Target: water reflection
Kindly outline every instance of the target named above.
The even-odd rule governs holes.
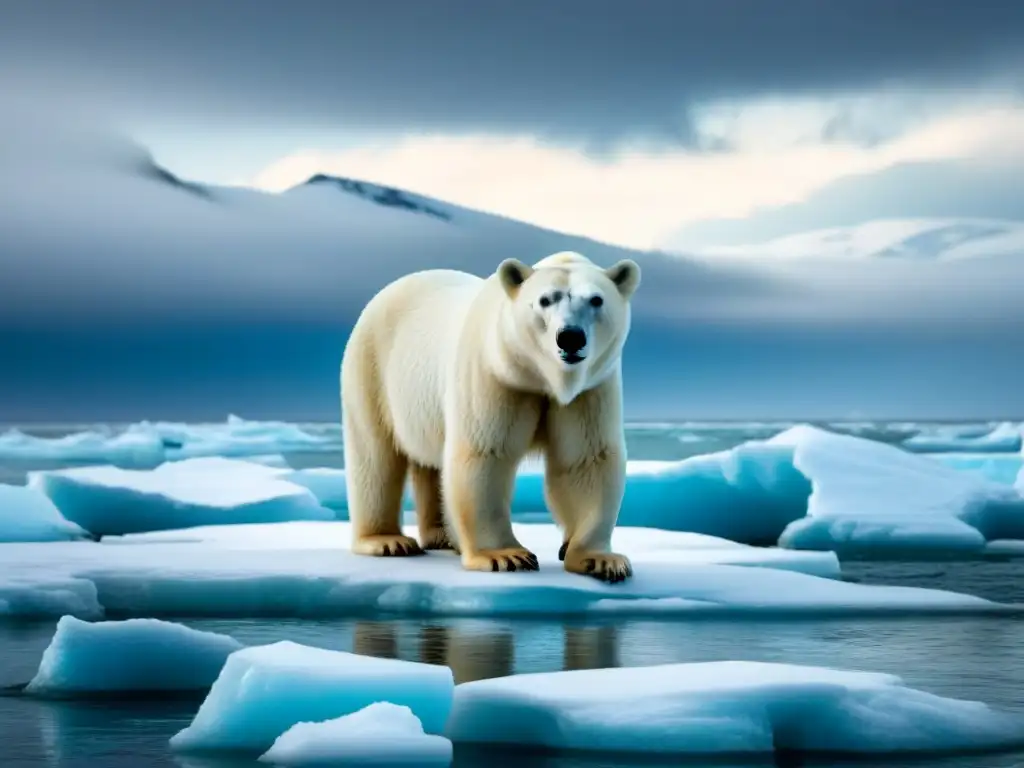
[[[423,623],[417,627],[416,645],[411,654],[405,653],[400,642],[400,623],[386,621],[364,620],[354,623],[352,648],[354,653],[387,658],[398,658],[451,667],[456,684],[478,680],[511,675],[517,671],[516,650],[518,632],[511,626],[488,622],[466,622],[442,624]],[[562,645],[562,670],[597,669],[620,666],[618,628],[610,624],[591,626],[576,624],[567,624],[561,627]],[[520,645],[525,646],[529,639],[522,637]]]

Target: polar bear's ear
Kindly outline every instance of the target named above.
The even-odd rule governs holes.
[[[497,272],[502,286],[505,292],[510,298],[514,298],[517,293],[519,288],[533,272],[532,268],[517,259],[510,258],[503,261],[499,266]]]
[[[629,299],[640,284],[640,267],[635,261],[628,259],[622,259],[604,272],[617,287],[623,298]]]

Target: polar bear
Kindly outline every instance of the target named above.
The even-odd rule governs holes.
[[[406,275],[383,288],[362,310],[345,347],[341,369],[343,429],[348,505],[355,553],[378,556],[418,555],[426,549],[452,549],[459,553],[464,569],[490,571],[538,570],[538,558],[518,542],[511,527],[511,500],[518,464],[530,453],[541,453],[545,462],[544,488],[547,505],[564,534],[559,556],[566,570],[617,583],[633,575],[628,558],[609,549],[623,494],[626,464],[622,401],[621,353],[630,329],[630,300],[640,282],[640,267],[627,258],[604,270],[577,252],[560,252],[531,265],[508,258],[486,279],[459,271],[431,270]],[[411,478],[420,541],[403,535],[399,520],[406,476]]]

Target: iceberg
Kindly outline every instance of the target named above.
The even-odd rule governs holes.
[[[60,575],[61,567],[54,568],[58,575],[51,575],[41,568],[31,571],[32,565],[24,566],[22,571],[15,570],[18,560],[9,554],[9,548],[32,545],[0,544],[0,563],[4,564],[6,570],[0,571],[0,618],[37,619],[56,618],[67,615],[88,619],[100,619],[104,613],[98,597],[96,586],[91,580]],[[61,548],[56,543],[46,547]]]
[[[46,438],[26,434],[15,428],[0,434],[0,459],[25,461],[106,462],[125,466],[154,467],[166,459],[162,438],[158,433],[141,425],[136,425],[115,436],[106,430],[90,430],[53,438]]]
[[[278,476],[282,470],[252,462],[214,457],[162,464],[151,470],[122,469],[112,466],[85,467],[29,473],[28,486],[47,496],[65,517],[98,536],[102,536],[220,524],[332,519],[335,514],[322,506],[308,489],[282,479]]]
[[[917,456],[890,446],[800,425],[766,441],[773,445],[792,447],[794,467],[809,478],[812,487],[805,516],[790,523],[780,535],[779,544],[784,547],[831,550],[844,554],[877,555],[983,554],[988,541],[1000,539],[1024,539],[1024,499],[1015,489],[945,467],[927,457]]]
[[[557,557],[562,533],[552,524],[514,524],[517,537],[540,556],[540,572],[489,573],[465,571],[452,553],[440,552],[400,560],[359,556],[349,552],[351,529],[347,522],[296,522],[274,524],[232,525],[116,537],[93,542],[0,545],[0,612],[10,616],[78,613],[116,617],[344,617],[360,613],[423,616],[556,616],[612,613],[641,615],[802,614],[1002,613],[1018,609],[972,596],[922,588],[871,586],[841,581],[835,553],[763,549],[698,535],[645,529],[616,529],[612,543],[631,557],[636,575],[628,582],[611,585],[564,571]],[[57,583],[67,591],[53,593]]]
[[[993,482],[1013,486],[1018,473],[1024,468],[1024,454],[996,453],[961,453],[949,452],[928,454],[930,458],[950,468],[981,476]]]
[[[258,760],[287,768],[326,768],[330,766],[368,764],[379,765],[448,766],[452,759],[452,743],[444,737],[425,733],[422,724],[410,708],[386,702],[376,702],[354,713],[327,721],[298,723],[282,734]]]
[[[341,452],[340,424],[330,426],[330,431],[318,435],[295,424],[277,421],[251,421],[229,414],[225,424],[191,425],[160,422],[148,426],[160,434],[167,448],[167,456],[171,460],[211,456],[240,457],[273,453],[302,452]]]
[[[934,430],[917,434],[904,440],[902,444],[908,450],[923,453],[962,452],[994,453],[999,452],[1013,453],[1022,451],[1022,435],[1024,435],[1024,424],[1005,422],[995,426],[987,431],[980,431],[976,425],[966,426],[962,425],[941,427]]]
[[[239,750],[266,753],[284,733],[299,723],[320,722],[351,715],[380,701],[408,707],[428,734],[442,734],[451,706],[454,684],[451,670],[445,666],[367,656],[300,645],[287,640],[269,645],[250,647],[231,654],[190,725],[171,738],[171,748],[181,751]],[[356,721],[355,726],[374,718],[373,712]]]
[[[150,619],[90,623],[65,615],[58,622],[54,636],[44,653],[37,673],[27,686],[25,692],[36,696],[63,697],[132,692],[205,691],[212,685],[229,655],[243,647],[241,643],[225,635],[195,630],[179,624]]]
[[[683,754],[732,754],[783,751],[880,754],[891,753],[1007,749],[1024,745],[1024,719],[992,709],[983,703],[946,698],[907,687],[894,675],[739,660],[518,675],[457,685],[446,735],[456,743],[480,743],[586,751]]]
[[[84,538],[89,535],[82,527],[66,519],[55,505],[44,495],[30,488],[0,484],[0,543],[21,542],[40,542],[70,540]]]
[[[345,474],[343,470],[330,468],[318,468],[294,469],[287,468],[277,476],[282,480],[300,485],[313,493],[321,505],[334,510],[347,509],[347,489],[345,483]],[[413,509],[410,496],[405,506],[409,510]]]
[[[82,431],[54,438],[38,437],[13,428],[0,435],[0,459],[17,460],[107,463],[130,468],[151,468],[169,460],[213,456],[245,457],[288,452],[341,452],[340,425],[332,425],[320,435],[291,423],[271,421],[250,421],[231,414],[223,424],[187,424],[167,422],[143,422],[131,425],[116,434],[107,428]]]

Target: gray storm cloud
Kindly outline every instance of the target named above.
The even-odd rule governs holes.
[[[782,4],[743,0],[645,0],[633,4],[616,0],[499,0],[483,3],[472,0],[322,0],[168,3],[157,0],[106,0],[102,3],[50,0],[45,3],[8,3],[0,13],[0,86],[76,94],[134,118],[212,122],[237,118],[276,127],[281,120],[336,129],[398,131],[417,129],[520,131],[597,146],[626,137],[645,136],[672,142],[700,143],[688,110],[703,101],[758,96],[844,93],[894,85],[955,90],[992,82],[1021,93],[1020,65],[1024,48],[1024,5],[1000,0],[921,2],[917,0],[787,0]],[[861,130],[838,117],[823,128],[826,135],[875,141],[884,125]]]

